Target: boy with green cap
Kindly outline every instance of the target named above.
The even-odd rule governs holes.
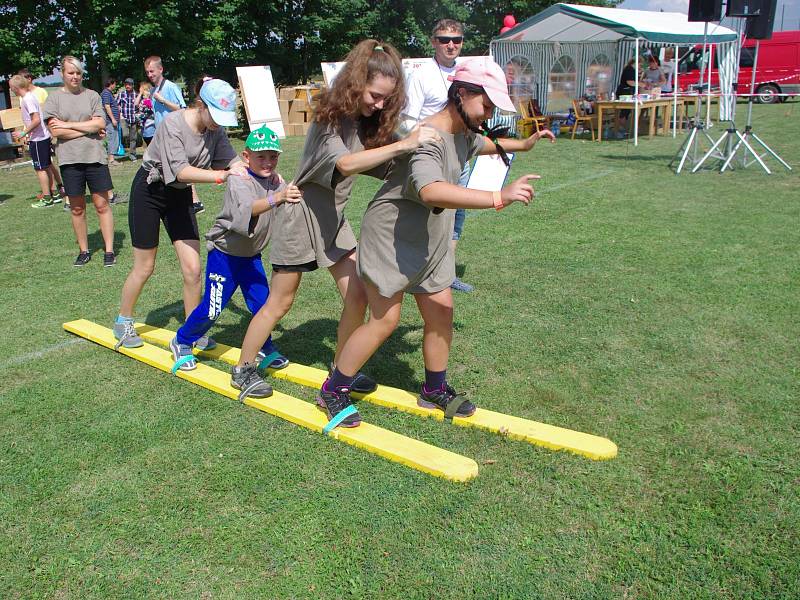
[[[237,289],[241,287],[248,309],[254,314],[265,304],[269,293],[269,286],[261,258],[261,253],[269,241],[273,208],[284,202],[299,202],[302,193],[293,183],[285,184],[276,170],[281,148],[278,136],[265,125],[249,134],[242,155],[249,177],[228,177],[221,213],[206,236],[208,251],[204,295],[200,305],[193,311],[170,344],[177,368],[192,371],[196,366],[191,346],[209,330]],[[233,369],[232,385],[238,389],[249,389],[248,394],[253,397],[266,397],[272,394],[272,389],[257,373],[257,367],[284,368],[289,362],[275,347],[270,337],[262,348],[260,362]]]

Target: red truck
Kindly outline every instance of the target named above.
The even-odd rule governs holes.
[[[788,99],[777,94],[800,92],[800,31],[773,32],[771,39],[761,40],[758,59],[755,90],[757,102],[770,104]],[[699,68],[702,56],[702,46],[698,45],[693,48],[680,48],[680,54],[678,83],[680,91],[685,91],[699,83]],[[756,40],[746,39],[741,49],[737,92],[745,94],[750,93],[753,61],[755,52]],[[716,54],[716,50],[713,55],[713,65],[711,75],[712,90],[719,88]],[[707,71],[704,75],[704,82],[707,78]]]

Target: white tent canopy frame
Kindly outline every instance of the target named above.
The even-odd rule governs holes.
[[[575,62],[577,85],[574,97],[580,97],[585,93],[586,69],[594,58],[604,55],[614,67],[612,84],[618,81],[624,66],[631,57],[635,57],[638,71],[641,49],[675,45],[677,63],[678,45],[714,44],[718,58],[720,86],[723,93],[720,99],[720,119],[730,119],[735,100],[731,93],[738,76],[739,36],[737,32],[717,24],[689,22],[686,14],[677,13],[642,11],[558,3],[519,24],[490,43],[490,53],[496,62],[502,66],[514,59],[524,59],[534,66],[538,101],[543,111],[547,112],[549,75],[555,63],[563,56],[568,56]],[[673,121],[677,113],[678,72],[674,81]],[[515,122],[514,117],[499,117],[498,121],[513,128]],[[638,144],[638,118],[639,108],[638,103],[635,107],[635,140]]]

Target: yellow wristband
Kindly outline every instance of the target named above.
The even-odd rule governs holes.
[[[501,193],[498,191],[494,191],[492,194],[494,208],[498,211],[504,208],[503,201],[502,203]]]

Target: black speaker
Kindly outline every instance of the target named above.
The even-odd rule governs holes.
[[[726,8],[726,16],[731,17],[750,17],[760,15],[762,10],[767,2],[767,0],[728,0]]]
[[[777,0],[764,0],[758,16],[748,18],[745,34],[748,39],[770,39],[772,35],[777,4]]]
[[[689,0],[688,21],[693,22],[699,22],[720,21],[722,14],[722,0]]]

